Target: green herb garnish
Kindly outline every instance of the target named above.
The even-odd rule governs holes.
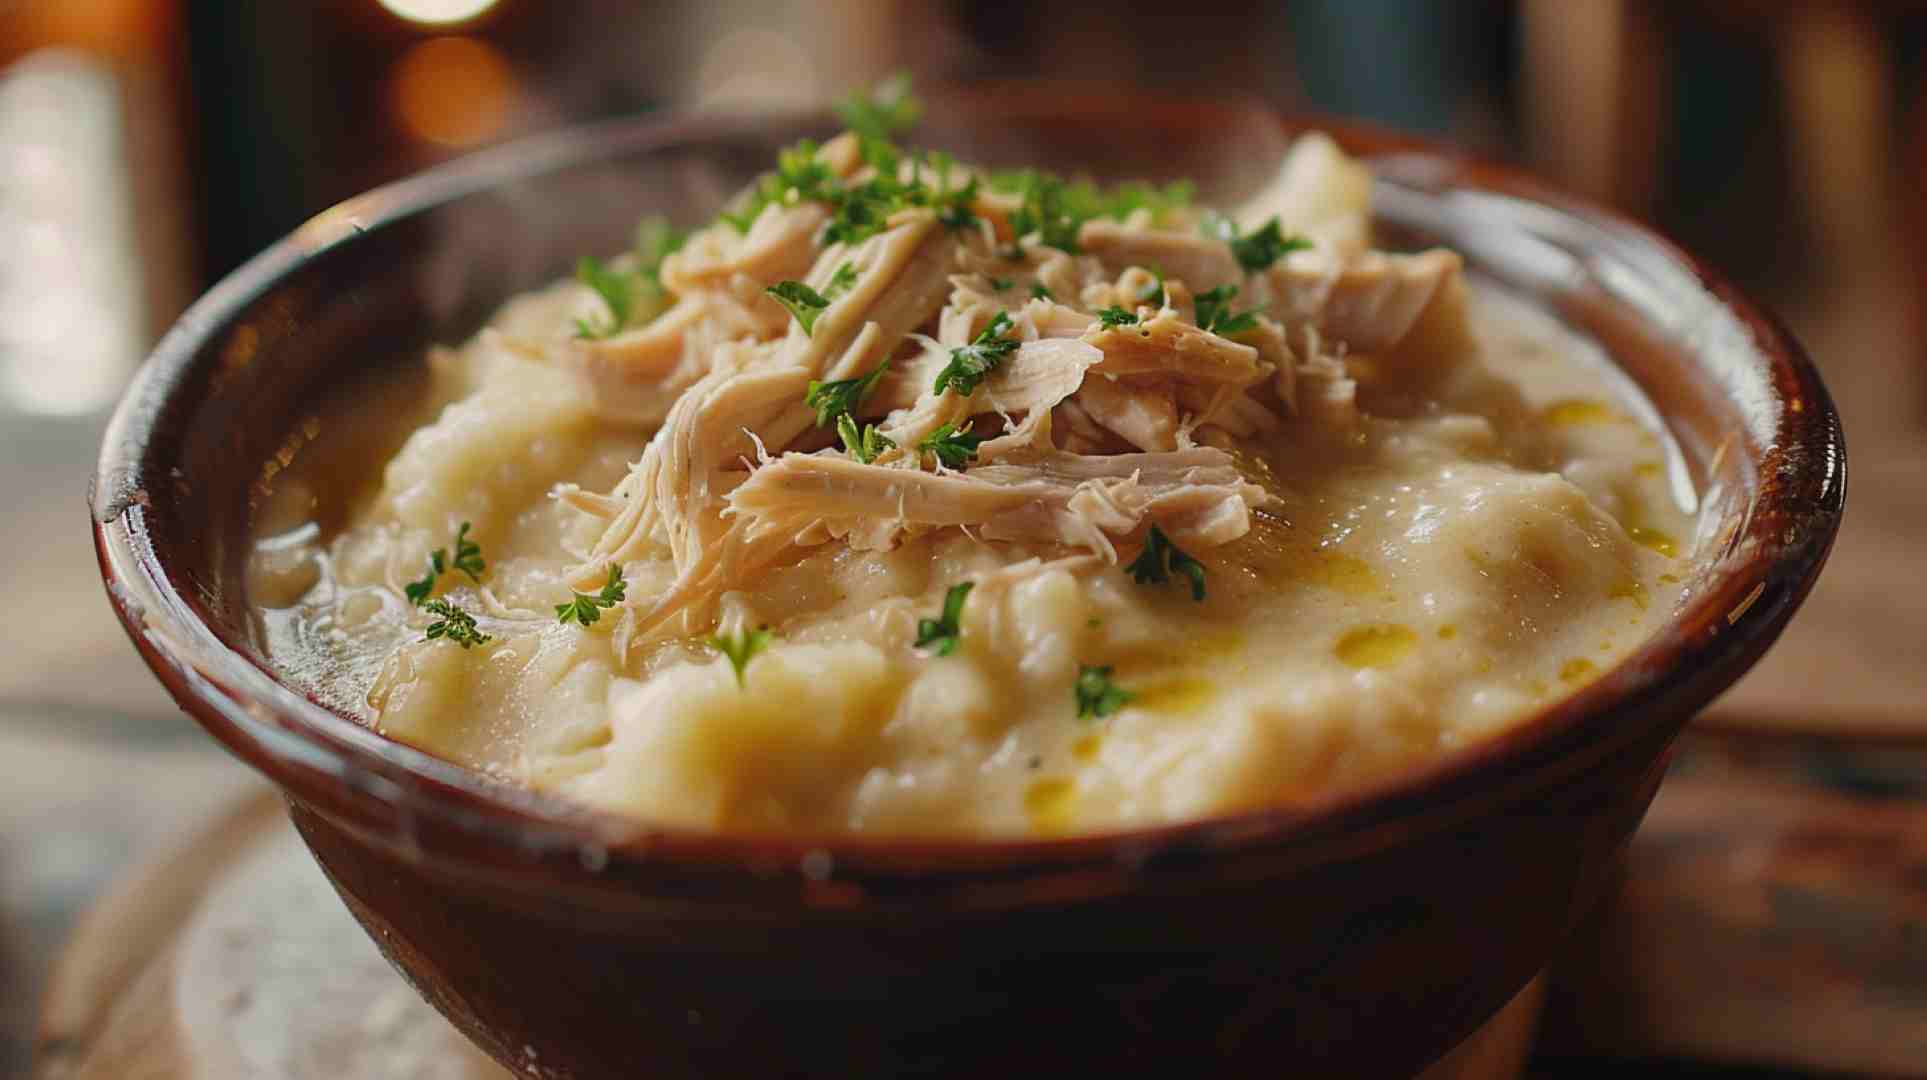
[[[920,618],[915,648],[932,648],[936,656],[948,656],[958,648],[961,633],[960,620],[965,601],[975,582],[966,581],[951,587],[946,593],[940,618]]]
[[[1230,303],[1238,295],[1239,287],[1234,284],[1226,284],[1196,295],[1196,322],[1200,329],[1226,337],[1232,337],[1255,328],[1258,324],[1256,310],[1232,315]]]
[[[868,91],[854,91],[835,106],[836,115],[851,130],[876,139],[884,139],[914,127],[922,115],[922,103],[912,92],[910,75],[906,72],[898,72],[880,82]]]
[[[423,641],[446,638],[466,649],[474,645],[484,644],[493,639],[489,635],[479,632],[473,615],[444,599],[435,599],[426,603],[426,610],[439,618],[426,626]]]
[[[953,423],[946,423],[917,443],[917,451],[932,453],[946,467],[954,470],[963,468],[966,462],[976,457],[979,445],[984,441],[984,436],[972,434],[968,423],[963,430],[958,431]]]
[[[1274,217],[1249,234],[1240,235],[1234,222],[1227,218],[1215,217],[1203,222],[1200,229],[1207,235],[1224,241],[1242,267],[1249,272],[1262,271],[1290,252],[1309,249],[1313,246],[1310,240],[1300,235],[1286,235],[1282,231],[1278,217]]]
[[[612,608],[625,599],[626,585],[621,568],[611,563],[608,578],[597,595],[575,593],[570,601],[555,606],[558,622],[565,625],[572,620],[585,627],[592,625],[600,619],[602,609]]]
[[[1139,292],[1138,299],[1141,303],[1150,304],[1154,302],[1160,309],[1169,306],[1168,291],[1164,276],[1161,272],[1153,270],[1154,281],[1145,285]]]
[[[808,337],[812,332],[815,320],[829,305],[831,300],[801,281],[785,280],[765,288],[765,292],[789,310]]]
[[[1140,320],[1136,314],[1116,306],[1112,306],[1099,309],[1095,313],[1102,328],[1107,329],[1113,329],[1121,326],[1138,324]]]
[[[767,293],[789,310],[808,335],[813,334],[814,321],[838,297],[849,290],[858,279],[854,265],[846,261],[835,269],[821,294],[802,281],[788,280],[779,282],[764,289]]]
[[[773,639],[773,633],[766,628],[741,630],[736,635],[713,634],[704,640],[706,644],[722,653],[729,660],[740,688],[746,688],[746,668],[751,659],[769,646]]]
[[[1175,570],[1189,579],[1194,601],[1202,602],[1206,597],[1205,569],[1200,562],[1174,545],[1154,523],[1147,534],[1145,546],[1139,557],[1126,567],[1137,584],[1160,584],[1169,581],[1171,571]]]
[[[1036,299],[1040,299],[1048,301],[1054,301],[1054,294],[1045,286],[1040,282],[1033,282],[1031,288],[1031,296]]]
[[[628,322],[636,295],[640,288],[638,275],[608,268],[592,256],[582,256],[578,261],[576,269],[577,280],[591,288],[605,304],[609,314],[607,320],[597,321],[579,317],[575,320],[576,337],[594,339],[607,338],[622,329]]]
[[[1113,666],[1081,665],[1073,687],[1078,719],[1085,719],[1106,717],[1116,712],[1133,699],[1134,695],[1112,682]]]
[[[878,366],[863,376],[847,379],[824,381],[811,380],[806,390],[805,404],[815,410],[817,426],[828,426],[842,417],[852,414],[873,391],[876,384],[889,368],[890,360],[886,357]]]
[[[422,579],[404,585],[404,592],[411,605],[419,607],[431,596],[439,577],[445,570],[445,549],[437,549],[429,555],[429,566]]]
[[[433,593],[437,580],[450,566],[465,573],[478,584],[486,567],[479,545],[466,538],[472,523],[464,521],[459,528],[454,541],[455,557],[450,561],[446,548],[437,548],[429,555],[429,566],[422,579],[404,585],[404,593],[412,605],[421,606]]]
[[[993,290],[1001,292],[1010,289],[1014,284],[1013,279],[1006,277],[990,277],[989,282]]]
[[[941,395],[948,387],[966,398],[972,394],[987,374],[1019,347],[1020,341],[1000,336],[1013,325],[1007,313],[1000,311],[970,344],[950,350],[951,359],[935,378],[933,392]]]
[[[884,436],[873,424],[865,424],[860,427],[847,411],[838,415],[836,419],[836,429],[847,454],[862,464],[870,464],[887,449],[895,448],[896,443]]]

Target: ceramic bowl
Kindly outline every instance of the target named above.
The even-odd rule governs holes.
[[[1644,227],[1452,150],[1343,124],[1318,123],[1377,169],[1381,242],[1456,247],[1474,272],[1519,291],[1603,345],[1659,410],[1705,503],[1693,590],[1666,628],[1601,678],[1510,730],[1382,783],[1292,807],[1102,836],[985,842],[728,835],[641,827],[508,786],[388,740],[283,683],[264,654],[242,575],[253,508],[279,468],[327,433],[307,423],[318,397],[371,369],[414,364],[427,342],[465,339],[502,298],[566,273],[577,254],[620,248],[642,212],[700,221],[792,139],[831,131],[822,117],[664,115],[547,136],[458,162],[331,208],[225,279],[183,316],[136,376],[108,431],[90,500],[103,577],[134,643],[184,710],[285,791],[295,823],[351,909],[419,990],[492,1055],[530,1077],[982,1074],[1053,1071],[1408,1076],[1466,1036],[1538,972],[1599,890],[1653,795],[1675,734],[1765,651],[1814,582],[1841,519],[1846,465],[1838,418],[1814,369],[1783,327],[1706,267]],[[924,139],[994,163],[1035,162],[1118,177],[1197,177],[1208,196],[1254,188],[1300,123],[1248,106],[1157,101],[1068,88],[1023,85],[938,95]]]

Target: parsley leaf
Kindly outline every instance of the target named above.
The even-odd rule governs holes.
[[[829,305],[831,300],[801,281],[785,280],[768,287],[764,291],[788,309],[805,331],[807,337],[812,333],[815,320]]]
[[[429,566],[422,579],[404,585],[404,594],[412,605],[419,607],[432,595],[438,579],[451,565],[446,548],[437,548],[429,555]],[[452,561],[453,568],[462,571],[478,584],[485,567],[479,545],[466,538],[472,523],[464,521],[455,536],[455,557]]]
[[[1225,284],[1197,295],[1195,299],[1196,322],[1200,329],[1229,338],[1253,329],[1258,325],[1256,311],[1231,314],[1230,302],[1238,295],[1239,287],[1234,284]]]
[[[946,593],[940,618],[924,618],[919,620],[915,648],[932,648],[936,656],[950,656],[958,646],[961,634],[960,619],[965,601],[975,582],[966,581],[951,587]]]
[[[1154,302],[1160,309],[1169,306],[1168,291],[1164,276],[1161,272],[1153,270],[1154,281],[1146,285],[1139,291],[1138,299],[1141,303],[1150,304]]]
[[[423,578],[405,585],[404,592],[411,605],[419,607],[432,595],[438,578],[445,570],[445,549],[437,549],[429,555],[429,566]]]
[[[591,339],[608,338],[627,325],[635,296],[640,287],[636,275],[608,268],[592,256],[583,256],[577,261],[576,274],[578,281],[590,287],[601,299],[608,309],[609,317],[601,322],[577,317],[575,324],[577,337]]]
[[[1205,568],[1200,562],[1174,545],[1154,523],[1147,534],[1145,546],[1139,557],[1126,567],[1137,584],[1160,584],[1168,581],[1171,571],[1175,570],[1189,579],[1194,601],[1202,602],[1206,597]]]
[[[817,158],[818,146],[814,141],[805,139],[779,153],[777,170],[760,178],[755,186],[741,200],[736,210],[720,213],[719,219],[729,223],[740,233],[747,233],[764,209],[771,204],[792,205],[799,202],[828,199],[837,189],[836,180],[828,166]]]
[[[423,641],[444,638],[460,645],[464,650],[474,645],[484,644],[493,639],[489,635],[479,632],[473,615],[444,599],[435,599],[427,603],[426,610],[439,618],[426,626]]]
[[[1112,682],[1113,666],[1081,665],[1073,689],[1078,719],[1101,718],[1113,714],[1131,701],[1134,695]]]
[[[1010,289],[1014,283],[1013,279],[1006,277],[990,277],[989,282],[993,290],[1001,292]]]
[[[836,430],[848,454],[862,464],[870,464],[887,449],[894,448],[896,443],[882,435],[873,424],[863,424],[860,429],[849,413],[845,412],[836,417]]]
[[[1000,336],[1013,325],[1007,313],[1000,311],[970,344],[950,350],[950,362],[935,377],[933,392],[941,395],[948,387],[964,397],[971,395],[985,376],[1020,346],[1020,341]]]
[[[855,285],[858,277],[856,269],[851,262],[845,261],[834,272],[826,284],[823,294],[826,298],[832,300],[846,292]]]
[[[1120,307],[1112,306],[1099,309],[1095,313],[1103,329],[1111,329],[1127,325],[1136,325],[1140,321],[1137,315]]]
[[[835,106],[836,115],[849,128],[863,135],[884,138],[912,128],[922,116],[922,102],[912,93],[910,74],[898,71],[867,92],[853,92]]]
[[[660,265],[667,256],[681,249],[687,238],[687,233],[672,226],[668,220],[660,216],[646,216],[637,223],[635,248],[641,273],[659,283]]]
[[[919,453],[933,453],[945,467],[955,470],[962,468],[968,460],[976,458],[979,446],[986,437],[972,434],[968,422],[963,430],[958,431],[953,423],[946,423],[933,431],[916,445]]]
[[[486,565],[482,557],[479,545],[466,538],[471,526],[466,520],[460,526],[455,538],[455,557],[450,561],[453,568],[465,572],[475,583],[480,584],[480,576]],[[436,563],[440,562],[441,550],[436,551]]]
[[[746,668],[751,659],[770,645],[774,635],[766,628],[746,629],[732,635],[727,635],[719,632],[704,639],[704,643],[717,650],[729,659],[740,689],[746,687]]]
[[[1249,272],[1262,271],[1290,252],[1309,249],[1313,246],[1310,240],[1300,235],[1287,236],[1282,231],[1278,216],[1273,216],[1270,220],[1249,234],[1240,235],[1234,222],[1227,218],[1215,217],[1202,223],[1201,228],[1205,235],[1224,241],[1242,267]]]
[[[1031,289],[1031,296],[1036,299],[1042,299],[1048,301],[1054,301],[1054,293],[1040,282],[1033,282]]]
[[[569,602],[555,606],[558,622],[565,625],[572,620],[585,627],[594,624],[601,616],[601,610],[614,607],[626,598],[626,584],[621,567],[611,563],[608,578],[598,594],[593,596],[576,593]]]
[[[863,376],[847,379],[824,381],[810,380],[804,400],[806,405],[815,409],[817,426],[828,426],[842,417],[851,414],[874,389],[876,384],[889,368],[890,360],[887,356],[877,367]]]

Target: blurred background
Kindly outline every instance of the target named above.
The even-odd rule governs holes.
[[[1713,709],[1685,748],[1634,859],[1630,886],[1557,989],[1540,1061],[1548,1076],[1603,1058],[1665,1062],[1678,1075],[1927,1074],[1927,594],[1927,353],[1921,317],[1927,242],[1927,4],[1870,0],[1299,0],[1258,4],[1103,4],[547,0],[0,0],[0,457],[0,587],[15,613],[0,631],[0,1076],[26,1072],[40,987],[74,919],[109,881],[245,787],[247,776],[178,715],[135,657],[103,600],[83,524],[85,488],[106,413],[144,352],[194,295],[331,202],[458,155],[558,125],[690,105],[785,106],[825,101],[901,68],[926,83],[1029,76],[1128,83],[1193,96],[1239,95],[1429,133],[1529,166],[1565,186],[1654,222],[1783,313],[1815,354],[1844,410],[1854,453],[1854,509],[1821,588],[1768,662]]]

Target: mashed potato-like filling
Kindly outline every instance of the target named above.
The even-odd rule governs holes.
[[[1369,178],[1325,139],[1309,136],[1227,232],[1181,200],[1117,201],[1065,232],[1037,225],[1039,198],[946,164],[896,163],[894,175],[933,193],[852,230],[849,192],[892,167],[843,138],[807,151],[827,186],[745,197],[743,225],[713,224],[654,267],[633,257],[512,302],[461,349],[435,349],[419,393],[365,396],[321,424],[321,439],[356,440],[372,414],[413,429],[371,480],[303,461],[281,474],[250,574],[270,651],[294,676],[389,735],[503,777],[654,822],[731,829],[1006,834],[1101,830],[1287,802],[1372,779],[1501,730],[1597,676],[1654,630],[1678,602],[1691,525],[1664,445],[1603,355],[1533,307],[1467,280],[1451,252],[1393,255],[1369,249]],[[766,290],[787,280],[826,302],[788,311]],[[944,625],[946,595],[969,582],[954,625]],[[838,398],[817,385],[875,375]]]

